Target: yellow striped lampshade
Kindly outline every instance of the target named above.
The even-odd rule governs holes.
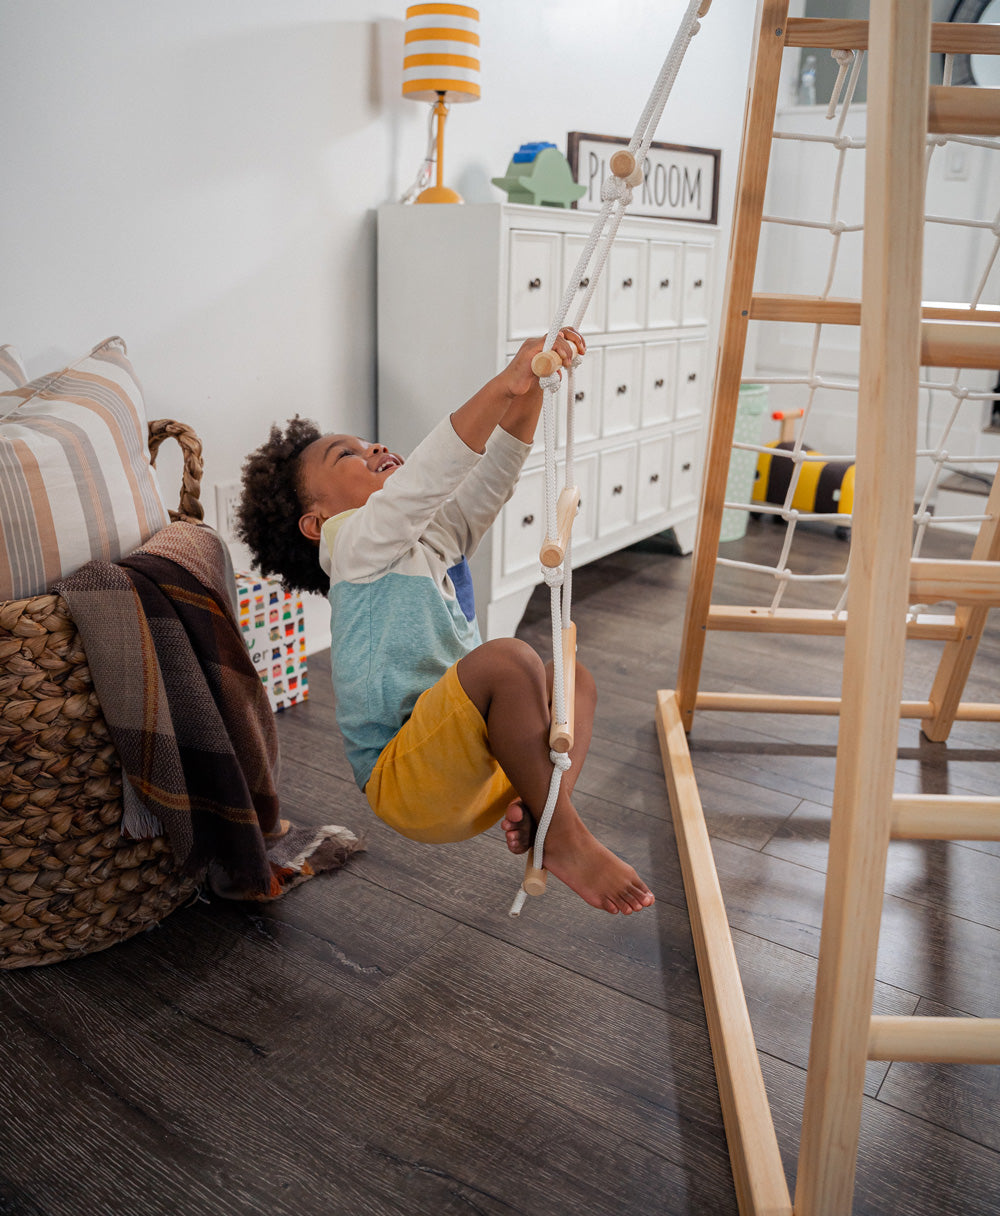
[[[478,10],[464,5],[438,2],[413,4],[407,8],[402,94],[407,98],[435,102],[443,92],[445,102],[471,102],[480,98]]]

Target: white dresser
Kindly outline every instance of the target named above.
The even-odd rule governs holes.
[[[693,546],[706,416],[710,399],[709,318],[715,268],[715,229],[704,225],[625,217],[583,327],[589,351],[576,376],[575,480],[581,491],[581,507],[573,529],[573,564],[579,565],[670,527],[684,552]],[[441,418],[468,398],[509,360],[524,338],[546,334],[594,219],[592,213],[499,203],[474,205],[383,205],[378,212],[378,439],[406,455]],[[515,493],[472,561],[479,625],[485,638],[513,635],[540,574],[539,552],[544,536],[542,426]],[[559,443],[565,442],[565,407],[560,409]]]

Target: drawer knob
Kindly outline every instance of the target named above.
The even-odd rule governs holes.
[[[694,382],[697,378],[697,373],[693,372],[689,373],[687,378],[689,382]]]
[[[659,378],[655,381],[654,386],[658,390],[664,386],[664,378]]]
[[[690,471],[691,467],[691,462],[689,461],[682,464],[682,472],[686,472]]]
[[[528,286],[529,290],[533,290],[541,288],[541,279],[537,277],[529,281]]]
[[[622,384],[617,387],[617,394],[624,395],[628,390],[627,384]]]
[[[665,289],[669,288],[670,284],[670,278],[665,278],[660,281],[660,288]]]
[[[693,284],[693,288],[701,288],[703,285],[703,280],[699,278],[699,279],[695,280]]]
[[[614,486],[612,491],[613,495],[620,495],[623,491],[623,484],[618,484]]]
[[[586,395],[584,391],[581,390],[576,392],[574,396],[574,402],[580,402],[584,400]]]
[[[590,281],[589,276],[580,280],[579,285],[580,289],[586,289],[589,285]]]
[[[650,475],[649,480],[651,484],[656,484],[659,480],[659,473],[654,473]]]
[[[526,527],[532,525],[534,521],[534,514],[529,514],[524,516],[522,520],[522,527]]]
[[[623,288],[627,289],[632,287],[633,281],[631,277],[624,279],[622,284]]]

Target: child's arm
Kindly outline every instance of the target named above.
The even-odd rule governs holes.
[[[488,439],[498,425],[510,434],[528,444],[532,444],[543,402],[543,392],[537,378],[531,370],[531,361],[544,347],[544,339],[532,339],[524,343],[509,365],[450,416],[456,433],[470,449],[480,453],[484,452]],[[560,331],[553,348],[567,366],[578,351],[582,354],[586,347],[583,338],[573,329],[566,327]]]

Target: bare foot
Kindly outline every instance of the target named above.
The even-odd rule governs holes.
[[[505,834],[508,849],[515,854],[523,854],[528,851],[534,838],[535,828],[534,818],[522,801],[516,800],[508,806],[506,814],[500,825]]]
[[[653,904],[656,898],[633,868],[619,858],[596,839],[581,822],[570,831],[559,835],[551,830],[545,839],[543,865],[589,904],[611,913],[631,914]]]

